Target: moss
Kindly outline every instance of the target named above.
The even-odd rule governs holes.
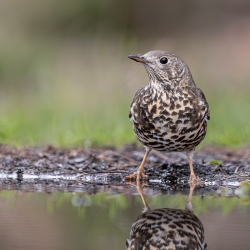
[[[209,162],[211,163],[209,164],[216,165],[220,165],[223,163],[215,159],[211,159]]]

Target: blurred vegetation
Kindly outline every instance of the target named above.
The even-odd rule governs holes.
[[[45,193],[20,192],[3,190],[0,194],[0,198],[10,209],[14,209],[17,201],[21,200],[25,203],[35,199],[38,202],[32,202],[38,206],[46,207],[48,213],[53,214],[57,211],[63,210],[69,206],[78,212],[78,216],[83,219],[87,217],[87,213],[95,213],[95,210],[100,208],[108,211],[108,220],[115,220],[120,216],[121,212],[125,212],[131,209],[139,210],[136,212],[140,214],[144,207],[140,195],[132,196],[131,195],[127,196],[123,194],[114,194],[98,193],[94,195],[90,195],[83,193],[53,192],[48,195]],[[218,191],[222,195],[206,195],[203,197],[194,195],[192,199],[192,204],[196,215],[203,213],[207,213],[212,210],[215,209],[226,215],[230,214],[233,210],[248,208],[250,198],[249,187],[249,183],[245,183],[241,187],[237,188],[235,192],[240,197],[232,196],[232,189],[226,188],[228,190],[224,190],[225,195],[223,195],[222,190]],[[147,203],[151,209],[162,208],[172,208],[185,209],[188,196],[181,193],[176,192],[176,195],[166,195],[146,196]],[[126,215],[131,217],[131,212]],[[93,219],[94,215],[89,217]]]
[[[34,145],[50,143],[63,147],[101,145],[118,145],[137,142],[128,115],[129,106],[136,90],[147,82],[147,75],[143,67],[127,59],[127,55],[133,53],[144,53],[150,50],[159,49],[171,51],[179,55],[189,65],[197,85],[203,89],[211,108],[211,118],[209,122],[207,135],[202,145],[212,144],[228,146],[237,146],[250,145],[250,107],[248,99],[250,91],[249,52],[250,34],[250,2],[245,0],[235,2],[231,0],[204,2],[193,0],[188,2],[159,0],[156,4],[151,1],[131,0],[125,2],[110,0],[99,1],[87,0],[60,1],[56,0],[32,1],[5,0],[0,2],[0,142],[16,145]]]

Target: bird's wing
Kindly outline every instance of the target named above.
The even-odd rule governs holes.
[[[141,94],[140,94],[143,88],[143,87],[139,89],[136,93],[130,106],[129,115],[129,119],[133,120],[134,118],[134,110],[135,106],[138,106],[138,101],[137,101],[139,98]]]
[[[145,97],[152,95],[151,94],[149,90],[150,89],[145,86],[144,86],[136,92],[135,96],[131,104],[129,113],[129,117],[134,123],[142,125],[145,127],[147,127],[150,123],[149,121],[148,106],[149,103],[145,100]]]
[[[199,121],[206,120],[206,121],[210,119],[210,113],[209,106],[207,102],[204,94],[201,89],[200,89],[196,87],[189,87],[187,91],[188,91],[189,95],[193,97],[191,98],[192,102],[192,117],[193,123],[195,123]]]
[[[197,88],[196,89],[196,95],[199,101],[198,105],[199,105],[204,114],[204,119],[209,120],[210,118],[210,111],[209,106],[207,102],[204,94],[201,89]]]

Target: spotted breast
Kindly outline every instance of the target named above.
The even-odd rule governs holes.
[[[205,137],[207,125],[206,121],[209,119],[208,106],[203,94],[199,88],[186,87],[175,87],[171,88],[166,86],[159,86],[156,88],[153,83],[152,86],[146,85],[137,92],[131,105],[129,116],[134,125],[134,130],[137,137],[144,145],[159,151],[182,151],[191,150],[197,146],[203,139]]]

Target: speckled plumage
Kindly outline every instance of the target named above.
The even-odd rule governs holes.
[[[171,53],[163,51],[152,51],[142,55],[130,55],[129,58],[144,64],[149,77],[149,83],[137,91],[130,107],[129,117],[133,123],[135,133],[137,137],[146,147],[147,152],[141,165],[135,175],[145,177],[143,168],[147,157],[151,149],[162,151],[178,151],[187,152],[190,166],[191,174],[190,178],[194,177],[192,162],[193,152],[196,146],[202,141],[205,136],[207,127],[207,122],[210,118],[209,107],[207,102],[203,93],[195,84],[190,71],[188,67],[182,59]],[[136,176],[130,176],[131,178]]]
[[[150,210],[140,215],[134,223],[133,223],[130,234],[130,239],[126,242],[128,250],[164,250],[162,249],[168,250],[172,249],[173,250],[177,249],[182,250],[201,250],[206,248],[206,244],[204,242],[204,230],[203,226],[201,222],[191,211],[187,210],[164,208],[160,209]]]
[[[184,209],[162,208],[151,210],[146,201],[143,191],[144,184],[138,182],[136,186],[139,194],[140,194],[144,207],[143,213],[140,215],[132,225],[130,233],[130,238],[126,242],[127,250],[202,250],[206,249],[207,245],[204,241],[204,227],[198,217],[194,215],[194,212],[192,204],[192,198],[194,190],[196,186],[194,183],[191,183],[188,198]]]

